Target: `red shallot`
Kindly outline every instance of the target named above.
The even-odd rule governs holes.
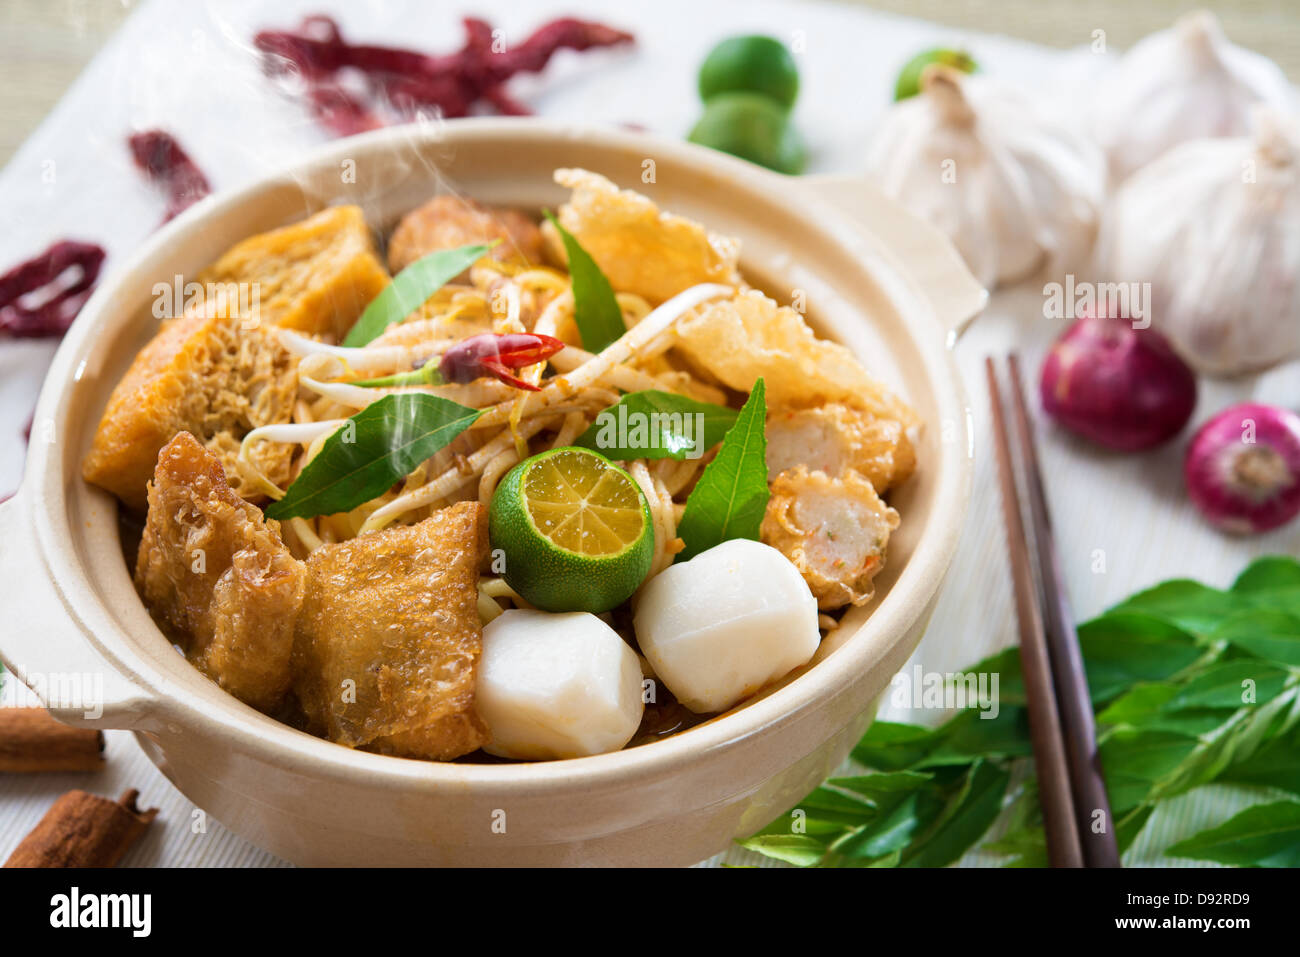
[[[1300,416],[1289,410],[1257,403],[1242,403],[1219,412],[1199,430],[1190,445],[1183,469],[1190,497],[1210,522],[1229,532],[1243,534],[1263,532],[1283,525],[1300,513]]]
[[[1045,411],[1067,428],[1106,447],[1122,451],[1136,451],[1156,446],[1177,434],[1189,421],[1196,403],[1197,389],[1195,375],[1157,331],[1137,328],[1127,319],[1085,314],[1052,346],[1042,367],[1039,391]]]

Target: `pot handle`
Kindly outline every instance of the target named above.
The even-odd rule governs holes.
[[[967,325],[983,311],[988,301],[988,292],[974,277],[951,242],[938,229],[911,213],[868,180],[865,174],[804,176],[800,182],[820,199],[846,213],[880,239],[905,268],[930,303],[948,335],[950,346]]]
[[[23,490],[0,506],[0,650],[0,659],[10,673],[4,682],[21,681],[56,719],[71,725],[113,729],[141,728],[151,703],[144,690],[115,669],[90,645],[85,628],[53,580],[35,533],[30,503]],[[13,703],[22,690],[9,687],[0,696],[5,704]]]

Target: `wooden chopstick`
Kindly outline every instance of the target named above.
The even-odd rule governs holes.
[[[1021,513],[1010,446],[995,367],[991,356],[986,364],[1002,501],[1020,641],[1019,648],[1038,786],[1050,862],[1053,867],[1084,867],[1061,723],[1055,699],[1050,660]]]
[[[1018,357],[1014,352],[1008,357],[1010,390],[1039,571],[1041,606],[1061,726],[1063,731],[1077,822],[1086,864],[1090,867],[1120,867],[1120,862],[1110,805],[1097,747],[1095,720],[1074,620],[1058,556],[1050,514],[1040,472],[1036,445],[1025,399]]]

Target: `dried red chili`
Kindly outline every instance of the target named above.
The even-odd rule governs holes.
[[[105,257],[105,251],[98,245],[76,241],[59,241],[41,254],[15,267],[0,277],[0,332],[16,338],[42,338],[59,337],[65,332],[90,294]]]
[[[491,376],[513,387],[538,392],[538,387],[515,376],[513,372],[550,358],[565,347],[563,341],[549,335],[530,333],[510,333],[502,334],[484,333],[460,341],[446,351],[439,362],[439,371],[445,382],[467,383],[483,376]]]
[[[162,188],[168,200],[164,223],[212,192],[206,177],[173,136],[164,131],[155,129],[133,134],[128,141],[135,163],[148,179]]]
[[[597,23],[564,17],[545,24],[516,46],[498,48],[491,25],[478,18],[465,18],[466,41],[459,51],[436,56],[399,48],[346,42],[332,18],[317,15],[306,18],[298,31],[262,31],[255,36],[255,46],[263,53],[266,71],[272,75],[296,74],[305,85],[306,96],[318,119],[336,134],[347,134],[381,125],[377,113],[338,84],[338,73],[351,70],[361,74],[370,97],[399,115],[407,117],[432,108],[447,118],[466,116],[480,102],[508,115],[522,115],[530,112],[504,90],[504,83],[519,72],[540,72],[559,49],[584,50],[633,42],[631,34]]]

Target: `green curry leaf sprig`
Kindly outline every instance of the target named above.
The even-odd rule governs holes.
[[[1185,580],[1170,581],[1141,592],[1078,628],[1099,730],[1099,747],[1121,851],[1130,848],[1162,803],[1209,784],[1249,786],[1265,796],[1227,820],[1162,850],[1168,859],[1195,859],[1242,866],[1300,866],[1300,563],[1284,556],[1254,561],[1226,591]],[[1011,866],[1043,866],[1047,860],[1032,768],[1018,653],[1013,647],[974,665],[969,672],[999,674],[999,710],[991,721],[974,708],[962,710],[938,728],[874,722],[853,753],[868,774],[829,780],[791,812],[741,845],[797,866],[930,866],[950,863],[974,847],[1003,856]],[[979,844],[1000,814],[1006,825],[998,840]],[[1030,775],[1018,788],[1009,787],[1020,768]]]

